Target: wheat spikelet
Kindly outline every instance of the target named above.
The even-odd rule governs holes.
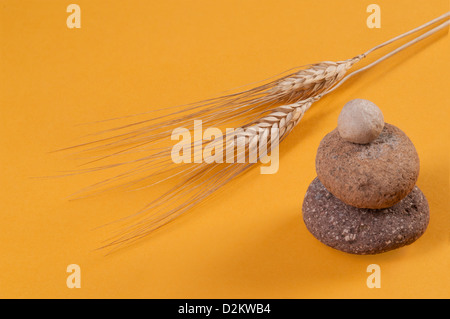
[[[244,125],[251,119],[271,110],[281,103],[289,103],[308,98],[323,92],[333,86],[344,77],[348,70],[365,56],[361,55],[351,59],[335,62],[328,61],[310,65],[309,67],[249,90],[195,103],[176,111],[100,132],[95,134],[108,134],[107,138],[102,138],[64,149],[64,150],[83,147],[83,152],[96,151],[106,151],[114,150],[114,153],[101,155],[98,159],[103,159],[118,152],[122,153],[132,149],[136,150],[135,144],[140,148],[154,144],[161,140],[169,138],[174,128],[179,127],[193,128],[193,120],[201,119],[205,127],[223,125],[230,123],[235,127]],[[111,132],[119,132],[111,136]]]
[[[353,65],[361,60],[365,56],[361,55],[348,60],[336,62],[332,62],[328,61],[316,64],[309,68],[301,71],[288,77],[279,80],[277,84],[273,88],[270,93],[278,97],[278,99],[284,102],[288,103],[292,101],[296,101],[310,97],[319,94],[323,92],[331,87],[344,77],[347,72]],[[290,98],[287,100],[283,100],[284,95]]]

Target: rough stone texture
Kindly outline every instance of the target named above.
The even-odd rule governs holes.
[[[341,137],[346,141],[361,144],[370,143],[378,137],[384,126],[384,118],[382,112],[375,104],[370,101],[362,99],[354,99],[345,104],[338,118],[338,131]]]
[[[367,254],[376,254],[392,250],[412,243],[418,239],[425,231],[429,222],[429,208],[427,200],[416,185],[411,193],[396,205],[389,208],[376,210],[358,208],[347,205],[328,192],[317,177],[309,186],[303,204],[303,219],[308,230],[321,242],[333,248],[349,253],[362,255]]]
[[[386,123],[383,130],[377,139],[368,144],[357,144],[344,141],[336,129],[325,136],[321,142],[316,155],[316,169],[318,177],[325,187],[335,196],[347,204],[361,208],[367,208],[376,209],[389,207],[397,203],[412,190],[418,178],[420,165],[419,158],[414,146],[407,136],[399,129],[392,125]]]

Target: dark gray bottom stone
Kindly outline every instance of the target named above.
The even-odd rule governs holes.
[[[307,190],[303,204],[303,219],[308,230],[321,242],[333,248],[349,253],[362,255],[383,253],[413,243],[425,232],[429,222],[429,207],[426,198],[417,186],[403,199],[392,207],[381,209],[361,209],[346,204],[331,194],[316,177]]]

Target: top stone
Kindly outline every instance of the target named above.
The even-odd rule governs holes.
[[[366,144],[371,142],[377,138],[383,129],[384,125],[384,118],[382,112],[375,104],[370,101],[362,99],[354,99],[345,104],[338,118],[338,124],[337,128],[340,135],[345,141],[360,144]]]

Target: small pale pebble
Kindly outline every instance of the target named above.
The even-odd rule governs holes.
[[[366,144],[371,142],[377,138],[383,129],[384,125],[384,118],[382,112],[375,104],[370,101],[362,99],[354,99],[345,104],[338,118],[338,130],[341,137],[346,141],[359,144]]]

